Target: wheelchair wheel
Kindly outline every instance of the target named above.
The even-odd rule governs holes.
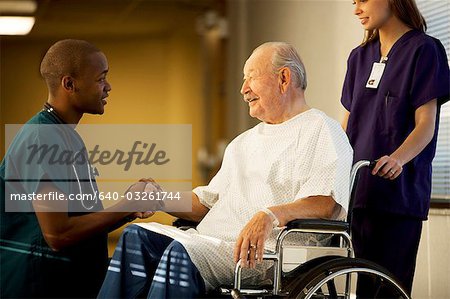
[[[344,298],[348,299],[353,298],[400,298],[409,299],[408,295],[397,282],[393,279],[391,274],[381,266],[366,260],[356,258],[338,257],[321,263],[310,270],[294,285],[290,286],[288,298],[340,298]],[[356,296],[356,286],[358,283],[358,293]]]

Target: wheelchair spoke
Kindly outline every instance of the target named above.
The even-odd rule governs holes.
[[[323,298],[332,299],[377,298],[398,298],[409,299],[408,295],[390,275],[385,269],[373,263],[361,259],[349,258],[335,258],[335,259],[327,261],[313,268],[300,278],[302,279],[295,284],[291,283],[291,289],[287,290],[289,293],[288,298]]]
[[[329,293],[329,298],[332,299],[337,299],[337,293],[335,284],[334,280],[331,280],[327,282],[327,285]]]

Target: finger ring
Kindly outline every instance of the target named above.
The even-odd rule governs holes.
[[[250,248],[255,248],[256,250],[256,245],[252,244],[250,244]]]
[[[390,169],[390,172],[393,176],[395,172],[396,171],[391,170]]]

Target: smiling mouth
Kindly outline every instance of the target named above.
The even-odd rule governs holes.
[[[245,101],[249,103],[255,101],[259,99],[260,98],[256,97],[254,98],[244,98]]]

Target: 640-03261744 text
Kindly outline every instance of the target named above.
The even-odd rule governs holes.
[[[181,196],[180,192],[165,191],[151,192],[128,192],[125,194],[121,194],[118,192],[101,192],[78,194],[69,194],[67,195],[61,192],[53,191],[46,193],[14,193],[10,194],[10,201],[62,201],[67,200],[71,201],[76,200],[94,200],[98,199],[103,200],[117,200],[121,199],[132,200],[152,201],[175,200],[180,200]]]

